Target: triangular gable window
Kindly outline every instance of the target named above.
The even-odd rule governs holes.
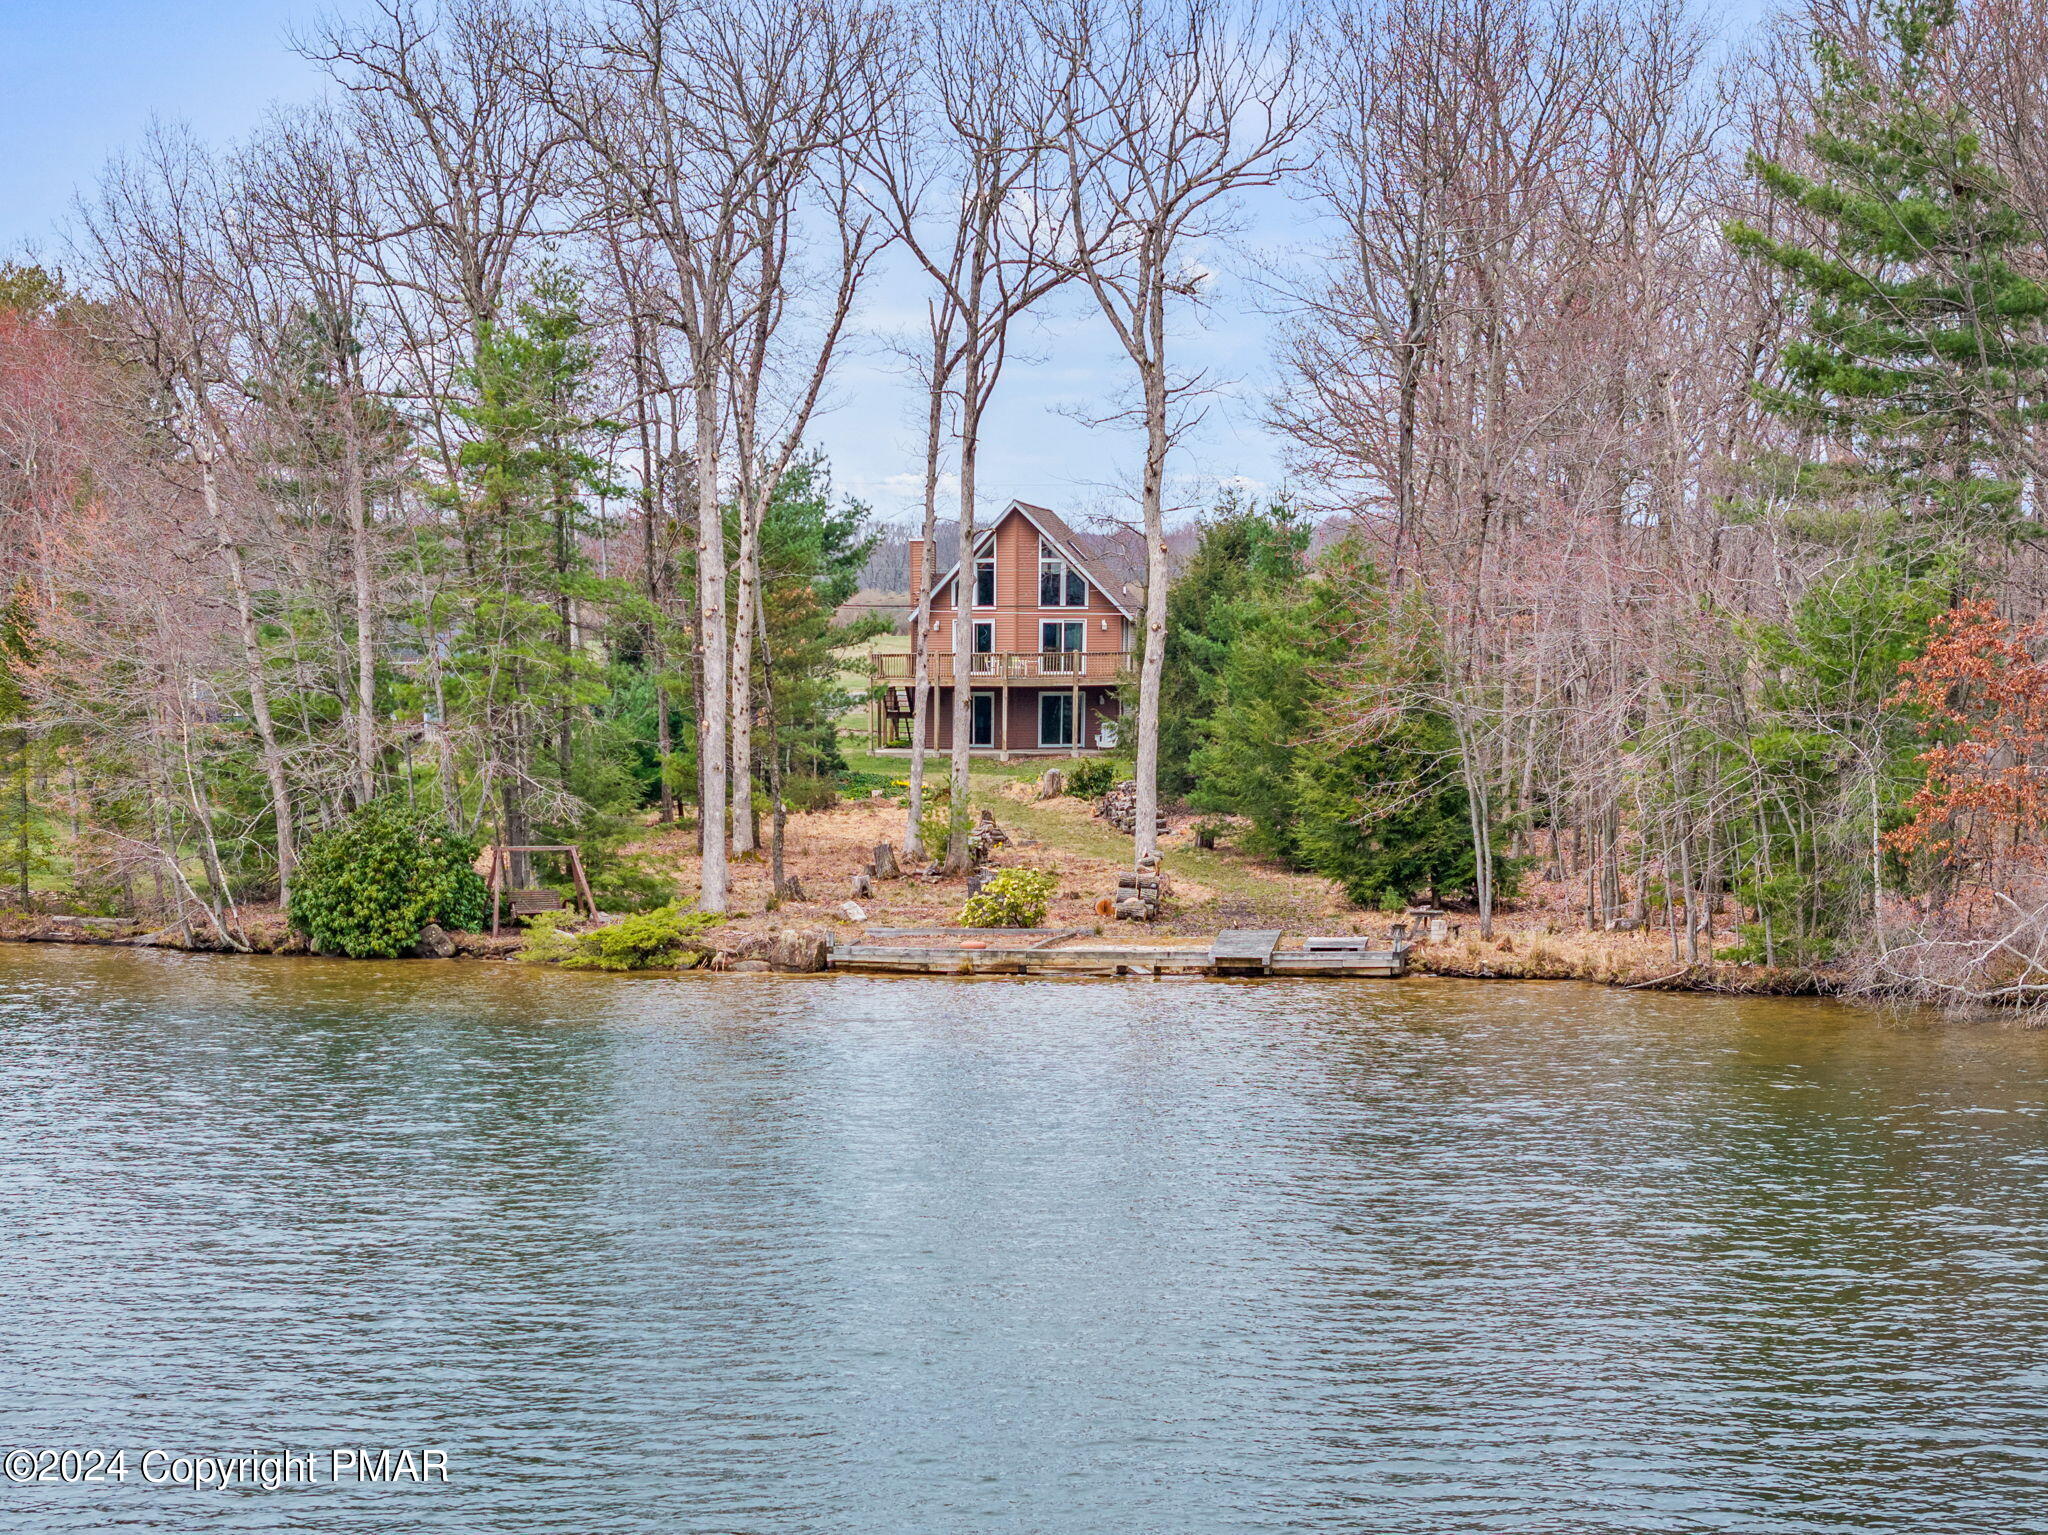
[[[1039,603],[1041,607],[1086,607],[1088,600],[1086,579],[1049,541],[1041,540],[1039,564]]]

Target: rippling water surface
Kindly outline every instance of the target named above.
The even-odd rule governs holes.
[[[1238,1532],[2048,1531],[2048,1034],[1894,1022],[1842,1007],[1485,983],[1098,983],[581,977],[478,964],[360,965],[0,946],[0,1442],[217,1453],[340,1445],[447,1448],[449,1486],[192,1492],[135,1486],[0,1488],[0,1528],[891,1535],[1234,1535]]]

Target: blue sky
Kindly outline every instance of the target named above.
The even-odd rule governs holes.
[[[309,99],[323,88],[319,73],[291,52],[286,37],[324,14],[358,12],[363,0],[0,0],[0,256],[46,251],[77,187],[89,183],[109,156],[137,140],[153,117],[187,123],[203,138],[218,143],[251,130],[272,101]],[[1076,297],[1025,335],[989,421],[980,473],[986,505],[1020,495],[1080,516],[1128,512],[1124,490],[1134,481],[1140,444],[1132,432],[1075,419],[1108,415],[1121,400],[1129,368],[1096,317]],[[1272,382],[1269,333],[1249,285],[1235,274],[1244,259],[1219,251],[1206,254],[1219,275],[1207,321],[1185,320],[1183,360],[1227,384],[1175,460],[1179,499],[1202,503],[1222,478],[1274,486],[1283,475],[1277,445],[1259,423]],[[883,516],[908,515],[916,505],[921,448],[917,391],[878,336],[840,373],[834,408],[814,431],[842,488],[867,499]],[[916,322],[918,287],[900,270],[888,273],[869,300],[868,326],[875,333]],[[1716,9],[1725,23],[1757,14],[1762,0],[1736,0]],[[1278,230],[1286,221],[1275,205],[1257,225]],[[1280,255],[1278,239],[1262,255]]]

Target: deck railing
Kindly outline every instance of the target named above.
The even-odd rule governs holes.
[[[970,675],[978,682],[1007,682],[1046,679],[1065,684],[1082,683],[1108,684],[1118,681],[1132,659],[1129,651],[1072,651],[974,652],[970,658]],[[871,670],[879,682],[901,686],[913,680],[913,656],[903,652],[871,653]],[[954,675],[952,651],[933,649],[930,659],[932,681],[938,685],[949,685]]]

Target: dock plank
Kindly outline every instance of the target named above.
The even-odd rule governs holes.
[[[1407,974],[1406,954],[1400,951],[1288,951],[1275,954],[1268,971],[1273,976],[1397,977]]]
[[[1266,960],[1217,964],[1213,946],[1107,945],[970,949],[916,944],[840,943],[830,949],[830,965],[835,970],[901,974],[1078,977],[1196,975],[1357,978],[1397,977],[1407,974],[1407,951],[1401,948],[1378,950],[1277,951],[1258,945]]]
[[[1211,961],[1220,970],[1262,972],[1269,968],[1273,954],[1282,936],[1280,930],[1224,930],[1218,934],[1211,948]]]

